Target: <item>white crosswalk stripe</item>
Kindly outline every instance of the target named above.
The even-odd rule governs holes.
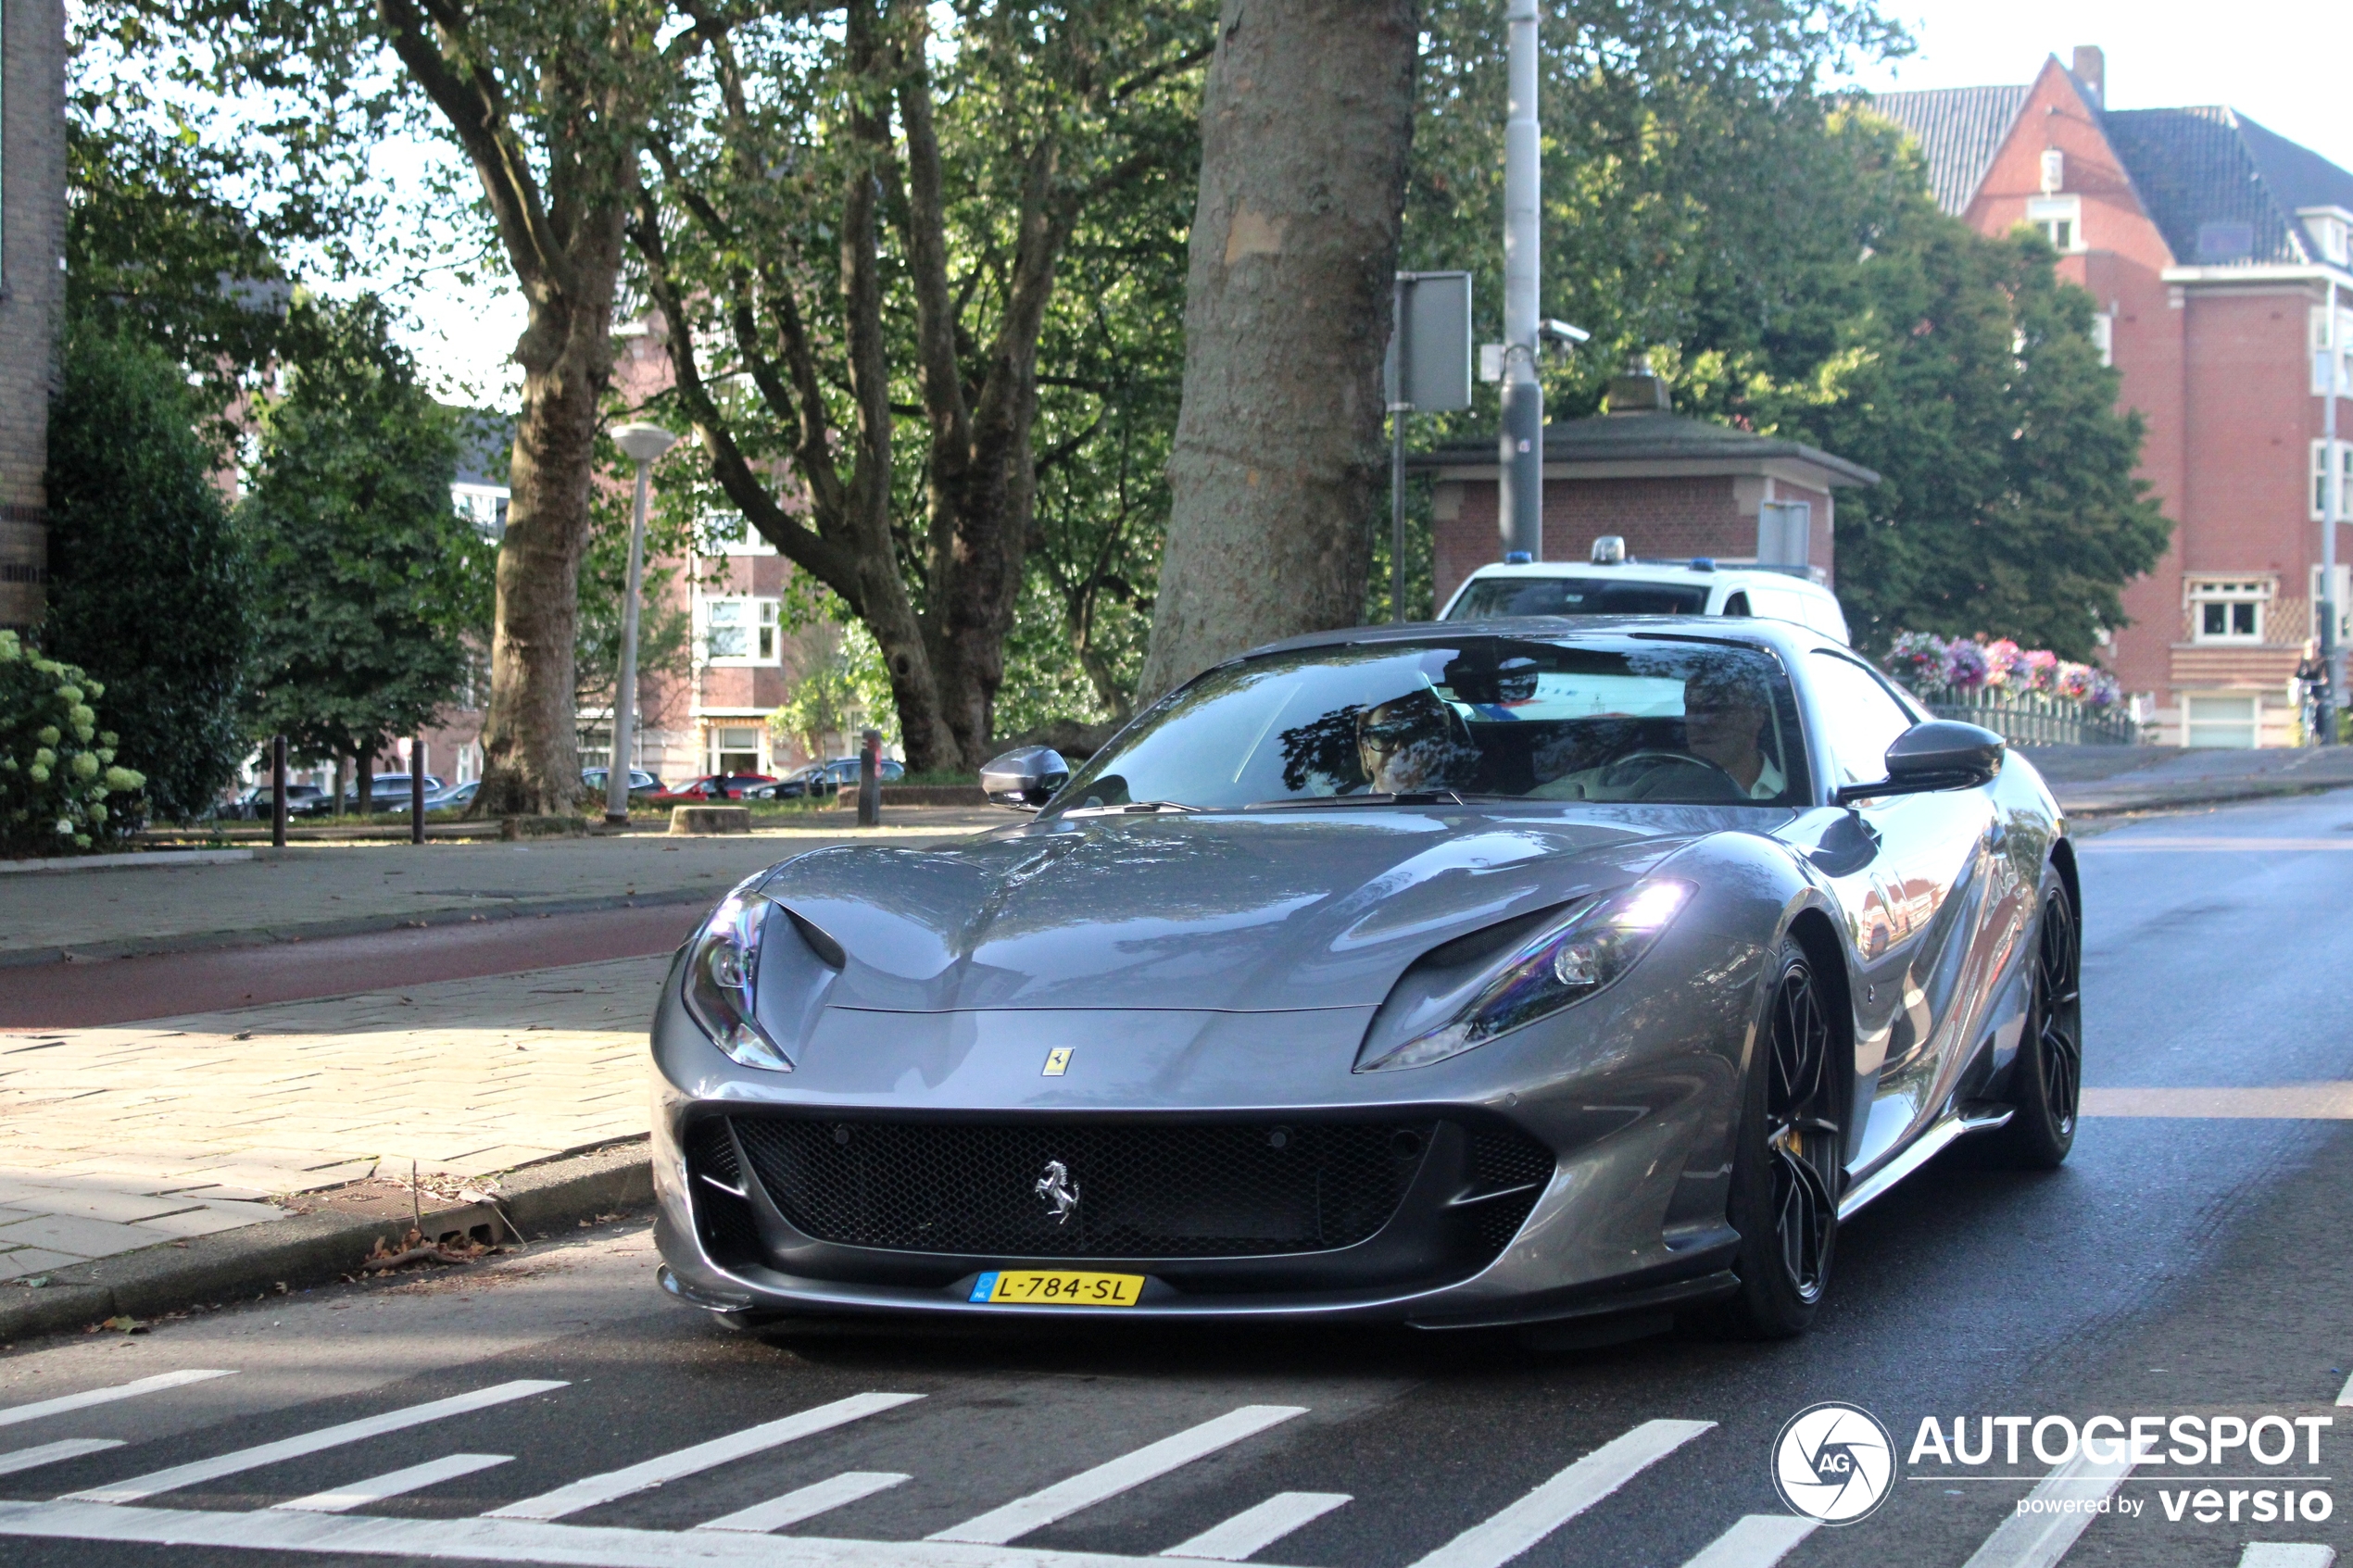
[[[122,1446],[121,1439],[64,1439],[37,1447],[0,1453],[0,1476]]]
[[[0,1426],[6,1426],[233,1374],[232,1370],[210,1369],[172,1372],[60,1398],[0,1409]]]
[[[2080,1453],[2054,1468],[2030,1492],[2024,1512],[2015,1512],[2002,1523],[1971,1557],[1964,1568],[2052,1568],[2071,1548],[2096,1515],[2096,1503],[2113,1495],[2134,1467],[2129,1458],[2095,1463]],[[2077,1504],[2071,1509],[2053,1505]]]
[[[906,1474],[851,1472],[795,1490],[780,1497],[694,1526],[694,1530],[756,1534],[764,1534],[786,1527],[912,1480]]]
[[[1306,1412],[1302,1406],[1248,1405],[1106,1462],[1060,1483],[928,1537],[930,1540],[1000,1545]]]
[[[2353,1375],[2349,1377],[2334,1401],[2337,1406],[2353,1406]]]
[[[2332,1568],[2336,1557],[2334,1548],[2323,1544],[2290,1543],[2247,1543],[2238,1562],[2238,1568]]]
[[[1770,1568],[1818,1526],[1818,1521],[1789,1515],[1745,1515],[1685,1564],[1685,1568]]]
[[[564,1381],[516,1380],[476,1391],[333,1426],[69,1495],[67,1500],[120,1504],[413,1426],[492,1407],[566,1386]]]
[[[1353,1499],[1346,1493],[1282,1492],[1161,1553],[1162,1557],[1225,1562],[1244,1562],[1268,1545]]]
[[[1594,1505],[1648,1466],[1716,1425],[1711,1422],[1653,1419],[1574,1462],[1520,1499],[1420,1560],[1414,1568],[1495,1568],[1515,1559],[1571,1519]]]
[[[272,1505],[276,1510],[314,1512],[342,1512],[513,1461],[512,1456],[463,1453],[450,1455],[340,1487]]]
[[[549,1492],[487,1512],[484,1517],[518,1520],[554,1520],[921,1399],[920,1394],[866,1393],[746,1429],[612,1472],[587,1477]]]

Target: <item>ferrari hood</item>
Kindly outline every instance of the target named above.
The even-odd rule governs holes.
[[[1766,829],[1755,811],[1650,809],[1446,818],[1410,809],[1090,817],[932,849],[848,847],[815,851],[780,865],[760,890],[837,943],[848,961],[825,995],[826,1006],[899,1011],[1064,1008],[1260,1011],[1378,1005],[1403,969],[1428,947],[1486,924],[1629,882],[1690,838],[1726,827]]]

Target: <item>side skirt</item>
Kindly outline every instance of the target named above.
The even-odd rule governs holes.
[[[2007,1107],[1970,1107],[1962,1109],[1930,1127],[1894,1157],[1849,1188],[1839,1204],[1839,1220],[1844,1221],[1901,1182],[1958,1138],[1970,1134],[1995,1130],[2007,1123],[2014,1112]]]

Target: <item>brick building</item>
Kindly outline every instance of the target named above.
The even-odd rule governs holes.
[[[1809,566],[1817,582],[1834,584],[1834,491],[1879,482],[1876,472],[1803,444],[1764,436],[1676,415],[1664,383],[1644,370],[1614,379],[1604,415],[1547,424],[1544,433],[1543,555],[1546,559],[1585,560],[1599,534],[1622,535],[1631,557],[1663,558],[1710,557],[1729,566],[1768,559]],[[1440,447],[1412,458],[1415,469],[1433,473],[1434,608],[1441,608],[1473,569],[1499,558],[1500,458],[1493,440]],[[1805,541],[1805,554],[1760,547],[1776,532]]]
[[[0,627],[25,629],[42,618],[46,555],[44,470],[47,409],[63,297],[62,262],[65,221],[64,11],[62,0],[7,0],[0,6]]]
[[[2108,661],[2166,743],[2215,746],[2284,745],[2296,734],[2293,673],[2308,640],[2317,637],[2328,393],[2353,391],[2353,174],[2224,107],[2108,110],[2102,51],[2084,46],[2067,67],[2051,57],[2031,84],[1883,94],[1874,106],[1919,142],[1939,203],[1989,236],[2025,223],[2040,228],[2060,253],[2059,273],[2095,296],[2099,342],[2121,377],[2120,397],[2147,425],[2141,470],[2176,528],[2165,559],[2123,596],[2132,624],[2116,632]],[[2339,646],[2347,625],[2347,566],[2338,566]],[[2353,476],[2353,444],[2338,442],[2335,461]]]

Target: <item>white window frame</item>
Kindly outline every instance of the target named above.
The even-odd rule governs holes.
[[[458,483],[451,485],[452,504],[486,540],[497,541],[503,538],[510,492],[506,486]]]
[[[2045,148],[2040,156],[2040,189],[2046,195],[2057,194],[2065,188],[2065,156],[2062,150],[2055,148]]]
[[[2094,315],[2092,326],[2092,339],[2099,354],[2101,365],[2112,368],[2114,361],[2114,335],[2115,317],[2112,312],[2100,312]]]
[[[2027,204],[2027,222],[2041,231],[2056,250],[2065,254],[2080,254],[2088,248],[2084,241],[2081,197],[2077,195],[2046,195],[2030,198]]]
[[[2353,392],[2353,309],[2339,309],[2336,320],[2336,331],[2332,344],[2327,310],[2322,307],[2312,307],[2308,313],[2308,336],[2311,365],[2310,386],[2311,395],[2322,396],[2330,393],[2330,368],[2333,358],[2336,369],[2335,392],[2342,396]]]
[[[2327,471],[2324,452],[2327,443],[2321,438],[2309,442],[2309,465],[2308,470],[2309,520],[2317,521],[2324,519],[2326,500],[2325,483]],[[2339,521],[2346,521],[2353,512],[2353,441],[2340,439],[2336,444],[2338,472],[2337,513]]]
[[[739,512],[726,508],[712,508],[702,512],[698,520],[697,533],[698,552],[708,557],[774,557],[778,553],[774,546]]]
[[[781,664],[782,640],[780,621],[780,598],[744,595],[721,595],[699,597],[696,606],[696,638],[704,666],[717,668],[773,667]],[[743,654],[721,654],[714,649],[717,632],[744,631]]]
[[[2317,245],[2323,260],[2342,266],[2353,259],[2353,213],[2340,207],[2325,207],[2299,209],[2297,216],[2305,224],[2308,233]]]
[[[2185,596],[2189,611],[2191,642],[2204,644],[2254,645],[2263,643],[2269,605],[2275,594],[2275,584],[2270,578],[2246,577],[2226,578],[2190,578],[2185,583]],[[2251,630],[2240,631],[2233,625],[2237,607],[2251,607]],[[2210,632],[2206,623],[2208,609],[2221,607],[2225,629]]]
[[[770,738],[763,722],[760,718],[721,716],[706,720],[704,759],[707,772],[715,774],[730,771],[721,766],[721,759],[730,753],[740,755],[749,748],[755,759],[749,772],[768,771]],[[755,736],[750,748],[727,746],[723,738],[728,731],[749,731]]]

